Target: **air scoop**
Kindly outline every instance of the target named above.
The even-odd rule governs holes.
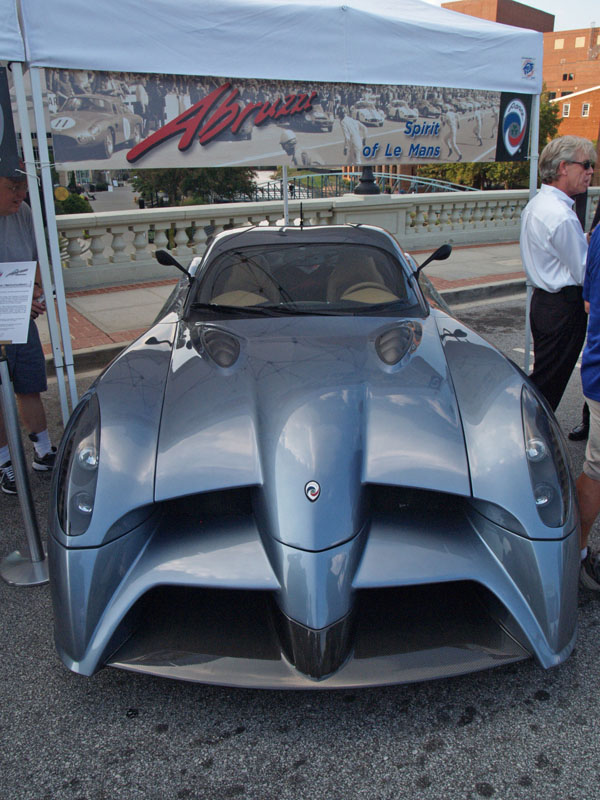
[[[398,364],[406,354],[414,352],[417,348],[421,341],[422,335],[422,328],[421,324],[417,322],[408,321],[397,325],[385,331],[378,336],[375,342],[376,351],[380,359],[386,364],[390,366]]]

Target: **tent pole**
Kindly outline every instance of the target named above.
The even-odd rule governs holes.
[[[43,99],[40,78],[40,68],[34,67],[30,69],[32,92],[42,179],[42,184],[52,267],[56,292],[56,299],[60,322],[65,365],[67,371],[72,407],[78,402],[71,341],[61,261],[54,204],[52,180],[43,105]]]
[[[537,189],[539,151],[539,123],[541,95],[533,95],[532,100],[531,125],[530,146],[530,159],[529,194],[530,199],[536,194]]]
[[[47,318],[57,379],[63,422],[67,422],[69,411],[63,369],[63,357],[60,341],[60,336],[53,299],[53,286],[48,257],[35,162],[23,75],[21,62],[12,62],[12,72],[21,130],[21,138],[28,183],[29,196],[34,225],[34,232],[47,309]]]
[[[529,199],[533,198],[537,191],[537,179],[539,155],[539,128],[540,106],[541,95],[533,95],[532,100],[530,145],[530,165],[529,188]],[[524,366],[523,367],[525,373],[529,373],[531,344],[530,312],[531,300],[533,288],[528,283],[527,288],[526,315],[525,324]]]
[[[284,203],[284,223],[286,226],[289,225],[289,204],[288,183],[287,166],[283,165],[282,168],[282,191]]]

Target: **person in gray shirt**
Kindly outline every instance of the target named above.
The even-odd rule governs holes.
[[[38,267],[36,274],[27,344],[5,345],[6,356],[21,418],[34,444],[33,468],[38,471],[48,471],[53,468],[57,449],[52,446],[47,428],[46,415],[40,394],[47,389],[44,353],[34,320],[46,310]],[[24,201],[27,191],[26,176],[19,168],[7,174],[0,175],[0,263],[24,261],[37,261],[37,255],[31,211]],[[16,494],[16,486],[3,417],[0,413],[0,489],[7,494]]]

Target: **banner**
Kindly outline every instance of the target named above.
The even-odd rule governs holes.
[[[1,66],[0,71],[0,175],[12,175],[19,166],[19,158],[16,141],[8,82],[5,68]]]
[[[49,121],[56,163],[67,170],[85,166],[92,169],[235,166],[254,167],[280,165],[310,169],[345,166],[434,163],[525,159],[528,140],[530,97],[489,91],[432,87],[302,82],[57,70],[46,69]]]

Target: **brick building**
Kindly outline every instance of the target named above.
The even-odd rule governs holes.
[[[600,124],[599,120],[600,98],[600,84],[593,87],[570,93],[565,93],[549,102],[559,104],[561,120],[559,133],[563,135],[570,134],[584,137],[594,141],[600,138]]]
[[[583,29],[544,33],[544,55],[543,76],[550,98],[560,100],[562,122],[559,133],[581,135],[594,140],[598,139],[600,127],[600,33],[600,26]],[[569,100],[562,100],[569,96]]]
[[[441,3],[442,7],[464,14],[500,23],[543,32],[552,32],[554,28],[554,15],[539,10],[527,5],[511,0],[456,0],[452,2]]]
[[[554,16],[513,0],[456,0],[441,4],[447,9],[501,23],[541,31],[544,37],[543,80],[551,100],[559,105],[561,117],[560,134],[583,136],[595,142],[600,155],[600,28],[593,23],[589,28],[554,32]],[[600,171],[597,167],[594,177],[594,185],[600,178]]]

